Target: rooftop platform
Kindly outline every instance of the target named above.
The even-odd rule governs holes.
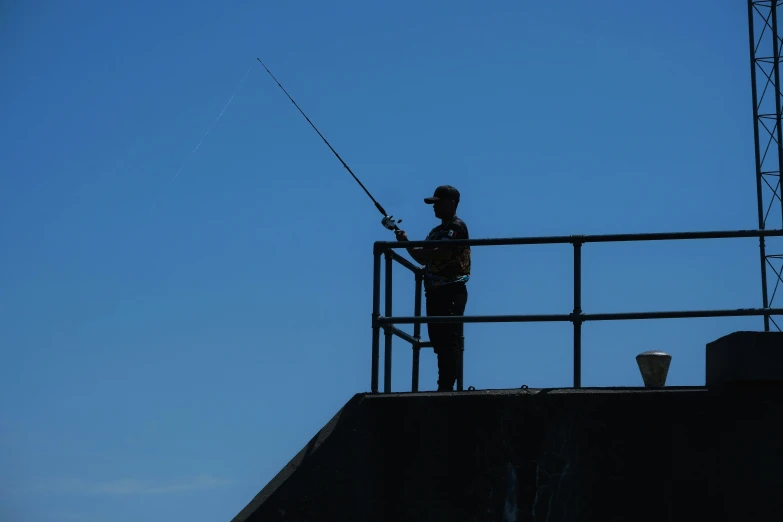
[[[766,381],[707,387],[539,389],[487,390],[444,393],[356,394],[284,469],[232,520],[236,522],[461,521],[606,521],[783,520],[783,382]]]

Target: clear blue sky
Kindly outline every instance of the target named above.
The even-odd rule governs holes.
[[[380,214],[255,59],[260,56],[388,211],[401,218],[411,238],[423,238],[436,223],[422,199],[441,183],[455,184],[464,196],[459,210],[473,237],[488,237],[756,228],[756,213],[746,5],[731,0],[658,3],[612,0],[600,2],[190,2],[43,2],[6,4],[1,11],[0,160],[0,345],[0,518],[12,522],[229,521],[354,393],[369,391],[372,242],[394,237],[379,225]],[[586,312],[756,307],[761,305],[757,239],[681,243],[594,245],[584,247],[584,308]],[[704,382],[704,344],[735,330],[762,328],[761,319],[748,318],[585,324],[583,382],[587,386],[641,385],[634,355],[651,348],[673,353],[669,385],[698,385]],[[571,312],[571,246],[475,248],[467,314]],[[467,325],[466,384],[481,388],[571,386],[571,325]],[[410,349],[400,340],[395,343],[394,390],[410,387]],[[398,268],[396,313],[412,314],[412,278]],[[422,356],[422,389],[435,388],[435,357]]]

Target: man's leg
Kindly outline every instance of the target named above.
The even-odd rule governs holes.
[[[438,358],[438,391],[445,391],[453,390],[457,377],[458,363],[461,347],[461,338],[463,334],[463,323],[453,323],[451,324],[428,324],[429,339]],[[427,292],[427,316],[463,316],[467,299],[467,291],[465,285],[458,284],[436,288]]]
[[[464,324],[462,322],[445,325],[448,336],[448,347],[446,359],[446,368],[448,379],[445,386],[446,390],[453,390],[458,377],[458,365],[461,354],[462,346],[462,340],[464,329]],[[446,315],[455,316],[463,316],[467,300],[467,290],[465,284],[461,284],[456,286],[450,291],[451,295],[449,302],[449,313]]]

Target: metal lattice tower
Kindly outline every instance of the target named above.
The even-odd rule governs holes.
[[[783,0],[748,0],[748,8],[756,169],[756,182],[758,205],[759,230],[783,229],[783,188],[781,184],[783,165],[783,143],[782,106],[783,98],[780,81],[780,66],[783,43],[779,31],[779,5],[783,4]],[[783,291],[783,244],[778,237],[767,238],[761,237],[760,242],[760,255],[763,308],[774,307],[777,291]],[[765,331],[769,331],[771,326],[779,331],[783,328],[783,316],[764,317]],[[777,301],[783,301],[783,296],[779,296]]]

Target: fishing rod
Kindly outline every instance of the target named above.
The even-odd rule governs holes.
[[[257,60],[261,65],[272,78],[304,117],[342,164],[364,191],[384,217],[381,222],[384,227],[390,230],[399,230],[397,226],[403,220],[394,220],[393,216],[388,216],[385,210],[377,201],[345,162],[311,121],[304,112],[270,71],[258,57]]]

